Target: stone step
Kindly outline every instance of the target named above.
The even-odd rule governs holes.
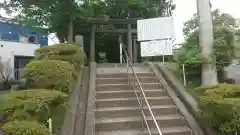
[[[141,110],[139,106],[131,106],[129,107],[112,107],[100,108],[95,110],[95,117],[98,118],[105,117],[103,118],[126,117],[137,116],[141,115]],[[153,110],[154,115],[166,115],[175,114],[177,113],[177,109],[176,106],[172,105],[154,105],[156,106],[151,106],[152,112]],[[150,114],[148,109],[145,105],[144,110],[144,112],[146,116],[150,116]]]
[[[136,97],[132,97],[134,98],[119,98],[103,99],[96,99],[96,108],[99,109],[97,108],[112,107],[120,107],[139,106],[139,104]],[[165,96],[163,97],[147,97],[147,99],[150,105],[172,105],[174,104],[170,97]],[[145,100],[144,103],[145,105]]]
[[[98,135],[149,135],[146,125],[145,121],[142,121],[141,109],[138,102],[134,89],[140,94],[140,87],[136,80],[136,75],[129,71],[131,78],[130,83],[128,79],[129,74],[127,74],[126,68],[122,65],[111,64],[109,65],[98,65],[96,72],[96,80],[95,111],[94,109],[95,117],[95,134]],[[173,101],[166,91],[162,89],[162,87],[159,81],[151,70],[148,66],[140,67],[138,64],[134,69],[141,86],[145,93],[154,115],[161,130],[162,135],[192,135],[192,130],[185,125],[189,125],[185,118],[178,113],[178,109]],[[151,130],[151,135],[159,135],[156,129],[156,126],[150,113],[148,108],[147,108],[145,100],[143,100],[144,113],[146,117],[149,126]],[[142,122],[144,125],[144,129],[142,129]]]
[[[102,131],[96,132],[96,135],[149,135],[149,131],[145,129],[143,132],[140,128],[139,130],[122,130],[106,131]],[[187,127],[167,127],[163,128],[160,128],[161,130],[162,135],[192,135],[191,132],[191,130]],[[152,135],[159,135],[159,133],[155,130],[157,129],[151,129],[151,131]]]
[[[97,68],[110,68],[110,69],[119,67],[126,68],[126,63],[98,63],[97,66]],[[144,64],[145,63],[132,63],[132,67],[135,68],[148,68],[150,71],[150,67],[149,66]]]
[[[128,78],[126,77],[122,78],[98,78],[96,79],[96,83],[97,85],[102,84],[126,84],[128,83]],[[141,77],[139,78],[138,78],[141,84],[142,83],[157,83],[158,81],[156,77]],[[133,78],[129,80],[131,84],[132,83],[136,83],[137,81],[137,80],[134,76]]]
[[[99,84],[101,85],[96,85],[96,91],[111,91],[115,90],[119,91],[124,90],[133,90],[133,84]],[[157,89],[161,88],[161,87],[160,83],[141,83],[141,85],[144,90],[151,89]],[[135,88],[137,89],[141,89],[140,88],[138,84],[135,84]]]
[[[127,73],[104,73],[102,74],[98,74],[97,73],[96,78],[123,78],[127,77]],[[147,73],[136,73],[137,77],[155,77],[154,73],[150,72],[149,73],[145,72]],[[134,74],[132,73],[129,75],[134,76]]]
[[[114,130],[118,130],[135,129],[141,129],[142,125],[141,118],[140,116],[135,116],[133,117],[122,117],[108,118],[104,118],[96,119],[95,124],[95,130],[98,131],[110,130],[110,131]],[[176,127],[185,126],[186,122],[184,118],[183,120],[183,117],[178,115],[162,115],[158,116],[155,116],[156,119],[158,123],[159,127]],[[150,128],[154,128],[156,127],[153,121],[151,116],[147,116],[146,118],[149,126]]]
[[[117,98],[121,98],[136,97],[135,91],[133,90],[125,90],[121,91],[97,91],[96,94],[96,99],[102,99]],[[144,90],[145,93],[147,97],[155,97],[168,96],[167,92],[166,92],[162,89],[156,89],[154,90]],[[142,91],[138,90],[136,91],[138,94],[138,95],[142,94],[140,92]]]

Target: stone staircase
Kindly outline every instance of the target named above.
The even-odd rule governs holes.
[[[129,85],[128,82],[127,75],[123,68],[115,68],[113,67],[103,68],[97,67],[96,84],[95,107],[95,134],[98,135],[149,135],[147,128],[142,129],[142,124],[140,108],[132,85],[134,82],[136,85],[136,81],[134,78]],[[150,69],[145,67],[141,70],[142,69],[136,69],[137,75],[141,83],[142,87],[146,94],[149,103],[157,121],[163,135],[194,135],[188,123],[178,110],[175,104],[166,91],[162,89],[160,84],[154,74]],[[145,104],[144,106],[144,110],[149,125],[151,129],[152,135],[159,135],[153,121],[151,116]],[[140,92],[139,87],[136,91]]]

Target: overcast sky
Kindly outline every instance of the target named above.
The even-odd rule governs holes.
[[[196,5],[196,0],[175,0],[176,2],[176,10],[174,14],[175,22],[174,21],[175,27],[175,32],[177,40],[178,43],[184,41],[182,32],[183,24],[186,21],[191,18],[193,14],[197,12]],[[230,14],[237,18],[240,18],[240,0],[211,0],[212,8],[213,10],[217,8],[221,10],[221,12],[229,13]]]
[[[179,43],[184,41],[182,33],[183,23],[192,17],[193,14],[196,13],[196,0],[175,0],[176,2],[176,10],[174,14],[175,18],[174,26],[175,30],[175,35],[177,39],[176,42]],[[216,9],[217,8],[219,9],[223,12],[228,13],[232,15],[237,18],[240,18],[240,0],[211,0],[212,8],[212,9]],[[1,10],[1,15],[5,15],[4,14]],[[1,3],[4,0],[0,0]],[[49,41],[50,43],[52,42],[50,41]]]

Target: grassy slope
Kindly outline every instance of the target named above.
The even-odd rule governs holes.
[[[177,79],[180,80],[180,81],[183,85],[183,77],[181,73],[180,74],[180,70],[179,67],[177,63],[169,62],[165,62],[165,67],[174,74]],[[193,81],[192,84],[187,84],[186,89],[189,89],[187,88],[191,89],[199,86],[195,83]]]
[[[181,74],[180,75],[179,67],[177,63],[174,63],[166,62],[165,65],[168,70],[172,72],[175,76],[175,78],[176,76],[178,80],[179,79],[183,84],[183,78]]]

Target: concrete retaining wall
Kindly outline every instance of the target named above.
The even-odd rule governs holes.
[[[209,124],[201,118],[201,114],[199,109],[197,101],[188,93],[185,91],[184,87],[180,82],[173,74],[172,72],[171,72],[166,68],[162,65],[158,64],[153,65],[155,66],[166,81],[167,83],[170,87],[176,94],[178,98],[182,101],[188,110],[195,119],[198,124],[203,131],[205,135],[217,135],[217,133],[212,130],[211,126],[207,125]]]
[[[86,91],[88,91],[88,78],[89,74],[88,69],[87,67],[82,67],[82,72],[79,73],[75,88],[71,89],[73,90],[70,96],[68,106],[69,104],[69,107],[66,113],[63,125],[61,131],[61,135],[77,135],[82,133],[83,131],[84,133],[85,119],[85,115],[86,109],[85,107],[87,103],[86,102],[87,99],[83,98],[84,95],[86,95]],[[81,118],[82,116],[84,118]],[[80,115],[81,117],[79,117]]]

